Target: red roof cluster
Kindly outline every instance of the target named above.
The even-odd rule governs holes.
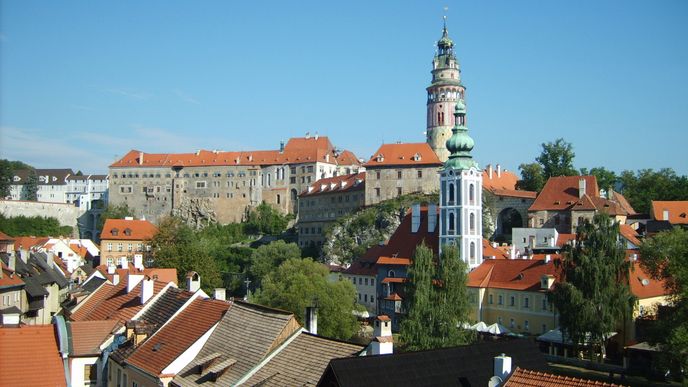
[[[599,196],[599,190],[595,176],[561,176],[557,177],[550,177],[533,204],[528,211],[555,210],[565,210],[570,209],[580,200],[579,195],[579,183],[581,179],[585,180],[585,195],[591,197],[595,197]]]
[[[517,367],[508,378],[504,385],[505,387],[528,386],[553,387],[614,387],[619,385],[573,377],[557,375],[539,371],[534,371],[523,369]]]
[[[688,201],[651,201],[652,218],[656,220],[667,220],[672,224],[688,224]],[[668,213],[668,219],[663,218],[666,210]]]
[[[368,161],[363,165],[368,168],[387,166],[412,166],[416,165],[431,166],[435,165],[439,167],[442,163],[432,149],[428,143],[397,143],[393,144],[383,144]]]
[[[158,230],[157,227],[147,220],[112,219],[106,219],[101,234],[101,239],[108,240],[151,240]]]
[[[365,186],[364,185],[366,175],[365,171],[360,173],[336,176],[334,177],[320,179],[310,185],[306,190],[302,192],[300,196],[311,196],[328,193],[359,190],[363,190]]]

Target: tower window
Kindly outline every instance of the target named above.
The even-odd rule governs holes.
[[[450,213],[449,216],[449,234],[453,234],[455,229],[455,220],[454,213]]]
[[[469,191],[469,200],[470,204],[474,204],[475,200],[475,188],[474,184],[470,184]]]
[[[475,242],[471,242],[470,245],[470,257],[471,261],[474,261],[476,257],[476,249]]]
[[[471,232],[475,232],[475,215],[476,214],[472,213],[470,215],[470,230]]]
[[[449,185],[449,189],[448,200],[449,205],[453,205],[454,203],[455,190],[454,189],[454,184],[450,183]]]

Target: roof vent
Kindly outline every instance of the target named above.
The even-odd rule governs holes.
[[[650,282],[649,281],[648,279],[644,278],[642,279],[641,280],[641,284],[644,286],[648,286]]]

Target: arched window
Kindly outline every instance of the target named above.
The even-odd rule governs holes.
[[[450,182],[449,186],[448,201],[450,205],[454,204],[455,198],[455,193],[454,184]]]
[[[475,242],[471,242],[470,245],[470,250],[469,254],[470,258],[472,261],[475,260],[476,256],[476,249]]]
[[[395,272],[393,270],[389,270],[388,273],[388,277],[390,278],[394,278],[395,276]]]
[[[281,204],[281,197],[278,193],[276,197],[276,202],[277,204]]]
[[[469,189],[469,200],[470,204],[474,204],[475,200],[475,189],[474,184],[470,184]]]
[[[449,216],[449,234],[454,234],[455,226],[455,218],[454,213],[450,213]]]
[[[470,230],[471,232],[475,232],[475,214],[473,213],[471,213],[469,218]]]

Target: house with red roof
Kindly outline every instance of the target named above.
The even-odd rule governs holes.
[[[37,325],[15,327],[9,328],[0,326],[0,363],[2,367],[0,374],[0,385],[5,386],[67,386],[67,378],[58,340],[57,327],[51,324]]]
[[[365,205],[371,205],[409,193],[430,193],[439,191],[439,184],[438,171],[443,164],[439,159],[428,143],[395,143],[393,144],[382,144],[374,154],[364,165],[366,172]]]
[[[145,263],[149,262],[152,258],[150,242],[158,230],[156,226],[147,220],[138,220],[131,218],[123,219],[107,219],[104,223],[100,238],[101,262],[109,266],[120,264],[122,258],[126,258],[129,263],[133,263],[135,267],[140,267]]]
[[[517,189],[518,177],[515,173],[505,170],[498,163],[495,167],[488,165],[483,171],[483,179],[482,177],[483,191],[488,207],[482,209],[491,215],[494,228],[494,233],[492,239],[499,241],[508,242],[512,240],[512,229],[527,226],[528,210],[533,203],[537,195],[536,192],[521,190]]]
[[[652,220],[669,222],[671,225],[675,226],[679,225],[684,227],[688,227],[688,201],[651,201],[651,214]]]

